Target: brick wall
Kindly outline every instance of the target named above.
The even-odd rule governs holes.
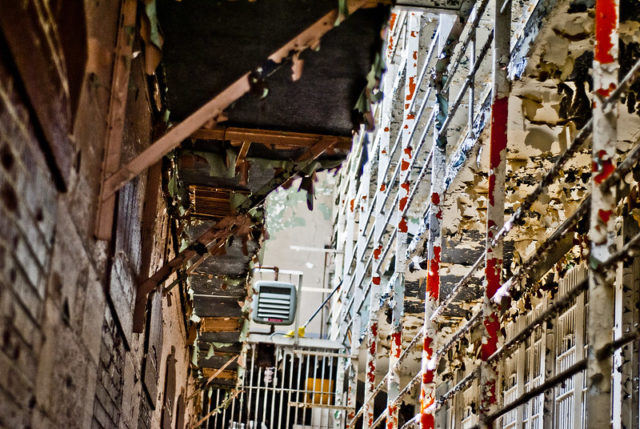
[[[176,395],[190,396],[189,360],[177,287],[170,307],[165,299],[157,302],[161,326],[156,369],[148,383],[155,383],[157,390],[152,398],[143,390],[142,371],[145,358],[145,334],[131,333],[132,308],[136,282],[148,273],[141,272],[141,217],[147,176],[142,176],[119,193],[115,239],[110,243],[96,241],[92,235],[102,159],[118,13],[118,2],[85,1],[85,8],[89,55],[72,136],[73,161],[65,193],[55,183],[46,141],[5,38],[0,31],[0,428],[116,428],[159,427],[164,399],[166,357],[173,348],[176,361]],[[133,62],[129,90],[123,157],[133,156],[151,142],[152,115],[141,56]],[[158,216],[152,244],[152,266],[161,264],[167,246],[166,217]],[[188,420],[192,404],[186,404]]]

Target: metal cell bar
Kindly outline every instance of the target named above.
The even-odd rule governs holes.
[[[399,407],[393,404],[399,394],[400,388],[400,374],[398,362],[402,352],[402,339],[405,292],[404,275],[401,274],[392,288],[392,315],[391,346],[389,354],[388,372],[386,376],[387,386],[387,404],[386,415],[388,416],[387,423],[387,429],[397,429],[398,425],[398,415]]]
[[[310,362],[311,356],[307,354],[306,358],[305,373],[305,377],[302,381],[304,390],[303,391],[303,402],[307,403],[307,400],[312,398],[312,393],[311,396],[308,392],[308,382],[309,376]],[[307,409],[305,406],[302,411],[302,420],[301,424],[306,426],[306,415]]]
[[[614,171],[617,137],[618,104],[604,105],[604,100],[618,84],[618,32],[619,0],[596,0],[595,11],[595,42],[593,68],[593,80],[595,93],[593,105],[592,173],[590,223],[589,235],[590,241],[590,260],[596,263],[589,263],[589,310],[587,314],[587,333],[588,337],[586,375],[589,385],[586,395],[586,429],[601,428],[610,425],[611,407],[611,380],[612,364],[610,356],[603,357],[597,356],[596,351],[612,340],[612,329],[614,325],[614,294],[615,270],[596,269],[599,261],[606,261],[616,250],[615,214],[616,200],[616,187],[602,189],[599,185]]]
[[[433,351],[438,347],[437,327],[429,318],[438,305],[440,284],[440,265],[442,242],[441,220],[442,218],[441,197],[443,197],[447,141],[446,132],[441,132],[443,126],[448,120],[448,93],[443,90],[446,81],[444,77],[444,67],[437,67],[434,82],[436,90],[436,115],[433,147],[432,151],[431,186],[430,195],[431,207],[429,213],[429,226],[427,246],[427,255],[428,265],[426,279],[425,308],[425,318],[423,330],[423,346],[421,364],[422,379],[420,393],[420,423],[422,429],[435,429],[435,414],[431,408],[435,401],[436,386],[435,379],[436,361]]]
[[[273,372],[271,384],[272,388],[271,413],[270,411],[270,422],[269,427],[274,427],[273,422],[274,422],[275,410],[276,397],[278,377],[278,372],[277,367],[278,359],[281,349],[277,348],[275,355],[275,365],[273,368]]]
[[[286,409],[286,424],[285,428],[289,429],[290,425],[290,419],[291,411],[290,407],[291,401],[292,386],[293,380],[293,371],[295,364],[295,356],[289,352],[290,360],[290,367],[288,381],[289,381],[288,398]]]
[[[250,345],[252,353],[251,360],[251,367],[248,375],[249,383],[248,389],[247,414],[247,425],[249,425],[251,420],[251,408],[253,396],[253,384],[255,363],[255,359],[256,345]]]
[[[278,416],[278,423],[279,427],[283,427],[282,414],[283,409],[287,407],[288,401],[286,404],[284,400],[285,390],[285,383],[287,367],[287,352],[283,349],[279,349],[282,357],[282,373],[281,371],[282,376],[279,381],[280,381],[280,390],[278,398],[279,399]]]
[[[226,427],[226,416],[227,408],[229,407],[224,407],[223,410],[221,418],[221,421],[222,427]],[[216,423],[217,425],[217,421],[216,419]],[[220,391],[220,389],[217,390]]]
[[[261,391],[260,387],[262,376],[262,367],[258,367],[258,374],[257,381],[255,389],[256,396],[255,399],[255,408],[253,416],[256,423],[257,425],[259,422],[259,414],[260,400],[259,402],[260,396],[260,391]],[[266,389],[264,393],[266,396]]]
[[[493,78],[490,139],[489,146],[489,155],[490,159],[487,216],[486,254],[483,303],[483,322],[484,328],[481,348],[480,415],[482,423],[498,404],[498,365],[488,362],[489,357],[497,350],[500,333],[500,325],[497,306],[493,305],[492,298],[501,285],[502,277],[503,247],[502,241],[492,245],[494,234],[501,229],[504,223],[504,211],[507,138],[508,105],[510,85],[507,75],[507,65],[510,54],[510,34],[511,12],[510,7],[502,15],[496,3],[493,11],[494,25],[493,50]]]

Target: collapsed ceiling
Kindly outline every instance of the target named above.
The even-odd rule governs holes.
[[[216,376],[213,385],[234,386],[241,362],[235,361],[223,367],[232,358],[240,355],[249,325],[247,319],[251,302],[250,277],[264,233],[264,214],[260,205],[268,193],[281,184],[287,186],[295,174],[305,177],[301,191],[313,192],[310,179],[317,170],[338,167],[350,149],[352,129],[358,128],[364,114],[353,110],[371,80],[376,53],[380,51],[381,30],[389,9],[373,2],[350,16],[326,34],[320,44],[278,65],[266,60],[268,56],[339,4],[333,0],[314,1],[284,0],[260,1],[158,0],[157,15],[163,38],[160,82],[171,122],[180,122],[244,74],[250,71],[251,92],[240,98],[226,110],[215,126],[204,126],[183,143],[171,157],[167,189],[176,218],[180,219],[176,234],[183,243],[192,243],[205,231],[227,221],[230,217],[245,216],[245,229],[233,232],[214,255],[188,267],[184,274],[190,300],[188,307],[194,342],[194,366],[202,368],[204,377]]]

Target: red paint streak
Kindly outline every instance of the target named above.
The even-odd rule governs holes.
[[[375,389],[374,388],[373,384],[375,383],[375,363],[371,360],[368,364],[368,368],[367,377],[368,380],[371,385],[371,390]],[[374,352],[372,353],[375,353],[375,344],[374,347]]]
[[[417,51],[413,51],[413,59],[416,60],[417,60]]]
[[[408,129],[408,125],[406,123],[403,128],[406,129]]]
[[[599,172],[594,178],[594,182],[599,185],[611,175],[615,169],[615,166],[610,158],[605,158],[606,154],[606,150],[600,150],[597,156],[599,162],[593,161],[592,164],[592,172]]]
[[[433,340],[429,337],[428,336],[424,338],[423,346],[423,350],[426,352],[427,358],[427,359],[431,359],[433,351],[431,344]]]
[[[434,378],[434,372],[431,370],[427,370],[423,375],[422,379],[422,383],[424,384],[428,384],[433,382]]]
[[[362,196],[362,199],[365,200],[367,199],[367,196]]]
[[[616,89],[616,85],[614,83],[610,83],[609,87],[607,88],[600,88],[595,92],[604,98],[608,97],[611,93],[612,91]]]
[[[397,420],[396,416],[397,410],[397,406],[388,406],[388,410],[387,408],[389,418],[387,424],[387,429],[393,429],[395,425],[396,427],[397,425]]]
[[[397,19],[397,15],[396,13],[392,13],[390,17],[389,25],[389,29],[392,30],[393,30]]]
[[[380,285],[381,281],[380,277],[378,276],[374,276],[372,279],[372,283],[375,285]]]
[[[494,205],[494,201],[495,183],[496,179],[495,174],[491,173],[490,172],[489,177],[488,190],[489,202],[492,207]]]
[[[417,37],[415,31],[411,31],[410,33],[410,37],[414,38]]]
[[[488,390],[490,394],[491,395],[487,398],[483,398],[483,400],[486,404],[488,398],[488,401],[489,404],[493,404],[497,403],[497,398],[495,393],[496,389],[496,381],[494,380],[489,380],[491,381],[487,381],[487,387],[485,387],[485,390]]]
[[[440,197],[438,193],[434,192],[431,196],[431,200],[432,204],[437,205],[441,204],[440,203]]]
[[[384,130],[384,132],[389,132],[390,131],[389,127],[385,127]]]
[[[393,50],[393,36],[390,36],[389,39],[388,49],[390,52],[390,54]]]
[[[404,197],[399,200],[399,211],[403,212],[405,208],[408,201],[408,197]]]
[[[384,192],[386,189],[386,184],[383,183],[380,188],[380,192]]]
[[[376,260],[380,258],[382,249],[382,245],[379,245],[373,252],[374,257]]]
[[[401,332],[395,332],[393,333],[392,334],[392,340],[395,346],[395,351],[394,356],[399,359],[401,352],[401,339],[402,337]]]
[[[442,220],[442,211],[440,210],[435,214],[437,215],[435,215],[437,219]]]
[[[410,187],[410,183],[407,181],[400,185],[401,188],[403,189],[408,193],[409,193]]]
[[[352,213],[354,210],[354,199],[351,199],[350,202],[350,209]]]
[[[412,157],[412,148],[411,146],[408,146],[403,150],[410,160]]]
[[[483,321],[486,331],[487,338],[485,343],[481,346],[481,357],[483,361],[487,361],[490,356],[497,350],[498,338],[498,334],[500,327],[499,321],[496,313],[494,311]]]
[[[599,209],[598,211],[598,215],[601,220],[606,224],[609,220],[612,214],[612,211],[610,210],[605,210]]]
[[[435,419],[433,415],[432,414],[422,413],[421,418],[421,429],[434,429],[435,427]]]
[[[373,323],[371,326],[371,332],[374,337],[374,339],[377,335],[377,330],[378,326],[377,323]],[[374,342],[373,346],[375,346],[375,339]]]
[[[485,275],[487,282],[487,286],[486,295],[490,300],[495,294],[500,287],[501,270],[502,264],[502,260],[495,258],[488,258],[486,262]]]
[[[407,101],[411,101],[413,98],[416,87],[415,78],[415,76],[411,76],[410,78],[409,76],[409,84],[408,82],[409,88],[409,94],[405,96]]]
[[[384,149],[380,152],[383,154],[387,154],[387,153],[386,149]]]
[[[403,217],[400,221],[398,225],[400,232],[405,233],[409,230],[408,229],[407,223],[405,218]]]
[[[413,120],[415,119],[415,115],[413,114],[407,114],[407,115],[406,119],[409,120]]]
[[[490,168],[493,169],[497,168],[500,164],[502,157],[502,151],[506,148],[507,140],[508,97],[495,98],[492,108],[491,134],[490,147]]]
[[[439,296],[440,277],[439,276],[439,266],[441,258],[441,246],[433,246],[433,250],[434,256],[429,262],[429,269],[427,274],[426,283],[426,291],[427,297],[437,301]]]
[[[597,0],[595,7],[595,35],[596,39],[594,59],[602,64],[612,63],[614,60],[611,50],[613,48],[612,37],[614,31],[617,24],[617,16],[615,0]]]
[[[401,171],[406,171],[409,167],[410,163],[407,161],[403,159],[401,163]]]

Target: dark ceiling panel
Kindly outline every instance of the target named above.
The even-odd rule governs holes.
[[[160,22],[165,36],[163,57],[171,118],[175,121],[183,119],[245,73],[263,64],[270,54],[337,5],[337,0],[266,0],[255,1],[161,0],[158,4]],[[301,79],[292,83],[290,65],[286,64],[267,79],[269,94],[262,100],[251,93],[235,103],[229,110],[229,125],[309,132],[349,135],[352,128],[352,109],[366,83],[365,79],[375,53],[380,49],[379,32],[388,12],[386,7],[358,11],[322,38],[319,51],[305,51],[301,56],[305,62]]]

